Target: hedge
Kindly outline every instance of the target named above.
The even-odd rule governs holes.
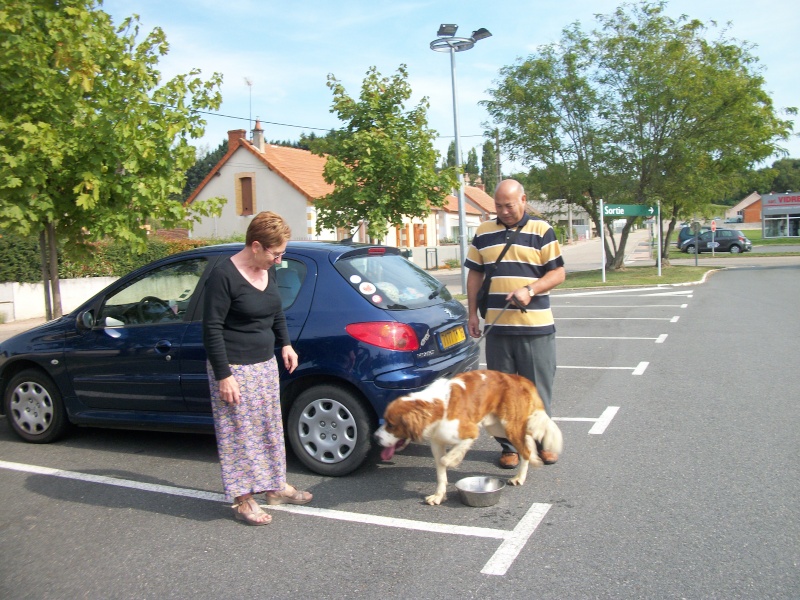
[[[220,240],[190,239],[168,240],[155,236],[148,239],[146,250],[140,254],[134,253],[127,247],[113,241],[105,241],[92,244],[90,256],[80,261],[66,257],[59,248],[59,278],[101,277],[106,276],[120,277],[139,267],[157,259],[197,247],[231,241],[243,241],[242,239]],[[0,283],[6,282],[33,283],[42,281],[38,238],[27,238],[9,234],[0,234]]]

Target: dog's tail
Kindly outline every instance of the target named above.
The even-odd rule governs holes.
[[[556,453],[561,455],[563,448],[563,437],[559,428],[556,424],[547,414],[544,410],[537,410],[528,418],[528,433],[534,440],[540,444],[543,450]]]

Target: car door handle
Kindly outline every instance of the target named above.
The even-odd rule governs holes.
[[[170,341],[166,340],[160,340],[155,344],[155,348],[158,353],[164,354],[168,353],[171,349],[172,345]]]

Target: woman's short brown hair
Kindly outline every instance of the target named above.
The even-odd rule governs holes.
[[[289,240],[291,236],[291,232],[290,228],[284,219],[279,215],[270,211],[262,211],[256,215],[250,223],[247,230],[245,244],[250,247],[254,241],[258,241],[261,246],[266,249],[280,245]]]

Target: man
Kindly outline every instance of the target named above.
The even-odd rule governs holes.
[[[517,180],[507,179],[498,184],[494,197],[498,220],[484,222],[479,226],[468,252],[465,265],[469,270],[467,284],[470,336],[481,337],[477,299],[487,268],[491,277],[486,322],[494,322],[506,304],[514,298],[527,309],[524,313],[512,303],[488,332],[485,349],[488,369],[524,376],[534,382],[550,416],[553,380],[556,372],[555,327],[550,304],[549,291],[565,281],[564,263],[559,243],[552,227],[542,219],[526,213],[526,196],[522,185]],[[519,454],[506,438],[496,438],[502,447],[500,467],[512,469],[518,466]],[[558,461],[558,454],[539,450],[540,457],[547,465]],[[521,229],[501,261],[497,262],[498,256],[520,225]]]

